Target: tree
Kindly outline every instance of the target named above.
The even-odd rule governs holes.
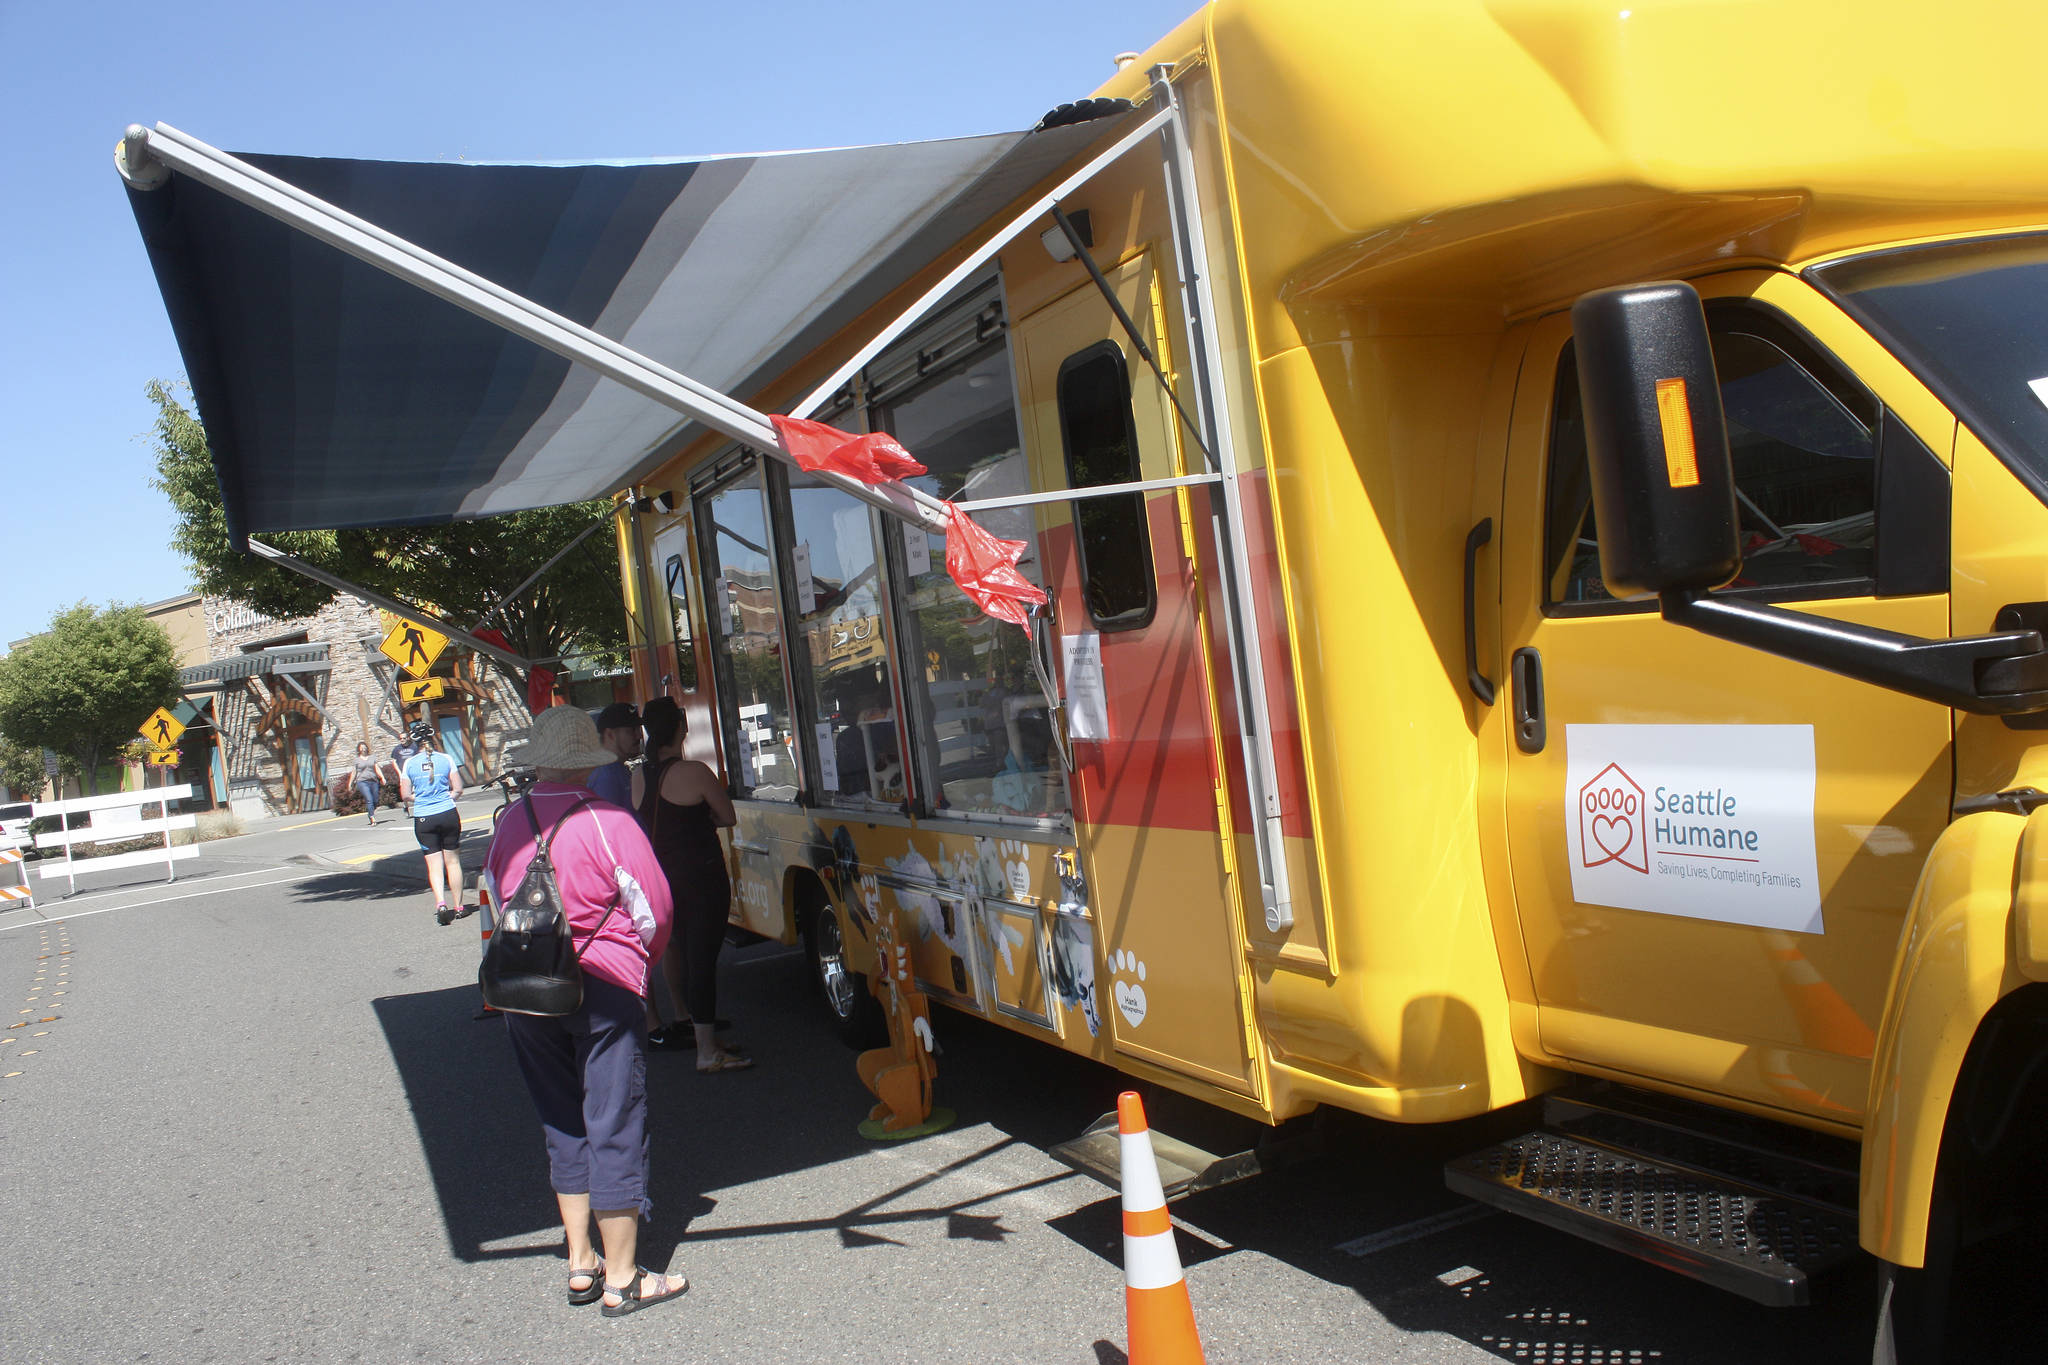
[[[0,736],[0,786],[22,799],[34,799],[40,793],[46,777],[40,749],[27,747]]]
[[[130,740],[151,710],[176,700],[178,671],[174,646],[167,632],[137,606],[112,605],[102,612],[82,603],[54,615],[47,632],[29,639],[0,660],[0,731],[16,744],[53,750],[77,762],[90,794],[96,795],[99,764]]]
[[[609,515],[610,504],[602,499],[445,525],[292,532],[263,535],[265,542],[312,565],[383,595],[430,605],[457,625],[470,626],[598,517]],[[151,381],[145,390],[160,412],[152,434],[157,454],[156,487],[168,496],[177,520],[171,545],[193,565],[198,590],[235,599],[274,617],[309,615],[335,595],[306,577],[230,548],[221,496],[203,426],[165,382]],[[624,662],[626,640],[616,561],[601,552],[611,541],[601,534],[571,553],[489,622],[506,634],[516,652],[529,659],[550,659],[576,653],[610,665]]]

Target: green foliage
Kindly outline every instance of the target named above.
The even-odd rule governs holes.
[[[264,533],[263,541],[318,568],[381,594],[431,607],[458,625],[469,626],[598,517],[610,513],[607,500],[592,501],[437,526]],[[157,452],[156,487],[167,495],[177,519],[171,545],[192,564],[198,590],[233,598],[271,616],[306,616],[332,598],[333,592],[297,573],[230,549],[224,510],[204,429],[167,383],[152,380],[145,391],[159,410],[153,434]],[[524,658],[542,659],[577,653],[602,662],[624,662],[626,641],[616,559],[602,553],[610,542],[601,533],[553,568],[492,621]]]
[[[23,799],[31,799],[40,793],[46,777],[39,748],[30,748],[0,736],[0,787],[4,787]]]
[[[90,794],[97,794],[100,764],[133,738],[138,727],[153,709],[176,700],[178,667],[170,635],[138,606],[112,606],[101,612],[81,603],[54,616],[47,631],[27,641],[0,660],[0,731],[18,745],[51,749],[74,760],[85,775]]]

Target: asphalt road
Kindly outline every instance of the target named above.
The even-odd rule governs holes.
[[[651,1057],[656,1209],[642,1260],[692,1277],[687,1300],[616,1322],[562,1302],[564,1267],[538,1130],[497,1023],[476,1021],[474,920],[435,926],[405,825],[305,817],[210,846],[168,885],[135,868],[81,880],[77,895],[0,917],[1,1015],[0,1128],[0,1202],[10,1234],[0,1265],[0,1358],[9,1361],[508,1360],[1122,1362],[1124,1335],[1116,1195],[1044,1154],[1113,1105],[1117,1076],[978,1022],[942,1014],[941,1098],[961,1116],[951,1131],[911,1144],[873,1146],[854,1133],[868,1103],[847,1052],[823,1033],[796,954],[767,944],[729,955],[722,1008],[761,1063],[754,1071],[699,1077],[685,1054]],[[1868,1360],[1869,1267],[1820,1283],[1817,1308],[1770,1311],[1448,1195],[1440,1164],[1520,1116],[1449,1128],[1401,1129],[1338,1116],[1323,1125],[1321,1156],[1175,1205],[1199,1324],[1212,1362],[1529,1362],[1544,1365],[1822,1364]],[[1220,1142],[1235,1124],[1159,1098],[1154,1121]],[[486,800],[465,810],[472,829],[488,823]]]

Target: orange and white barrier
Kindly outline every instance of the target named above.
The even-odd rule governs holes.
[[[0,875],[13,875],[19,878],[19,884],[14,886],[0,886],[0,910],[34,908],[34,893],[22,851],[17,847],[0,847]]]
[[[1127,1090],[1118,1096],[1123,1237],[1130,1365],[1202,1365],[1204,1358],[1140,1096]]]
[[[491,892],[491,878],[487,874],[479,876],[477,891],[478,901],[476,914],[479,921],[481,950],[486,950],[492,935],[495,918],[494,901]],[[499,1013],[496,1009],[485,1002],[478,1018]]]

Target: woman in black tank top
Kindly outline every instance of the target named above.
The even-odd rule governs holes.
[[[670,886],[675,909],[673,933],[661,966],[672,995],[689,1012],[699,1071],[723,1071],[751,1067],[753,1059],[719,1045],[716,1038],[716,966],[730,914],[731,890],[724,848],[717,831],[737,823],[726,789],[707,765],[680,757],[688,729],[681,709],[672,698],[658,697],[642,708],[642,722],[648,737],[648,758],[634,778],[636,810]]]

